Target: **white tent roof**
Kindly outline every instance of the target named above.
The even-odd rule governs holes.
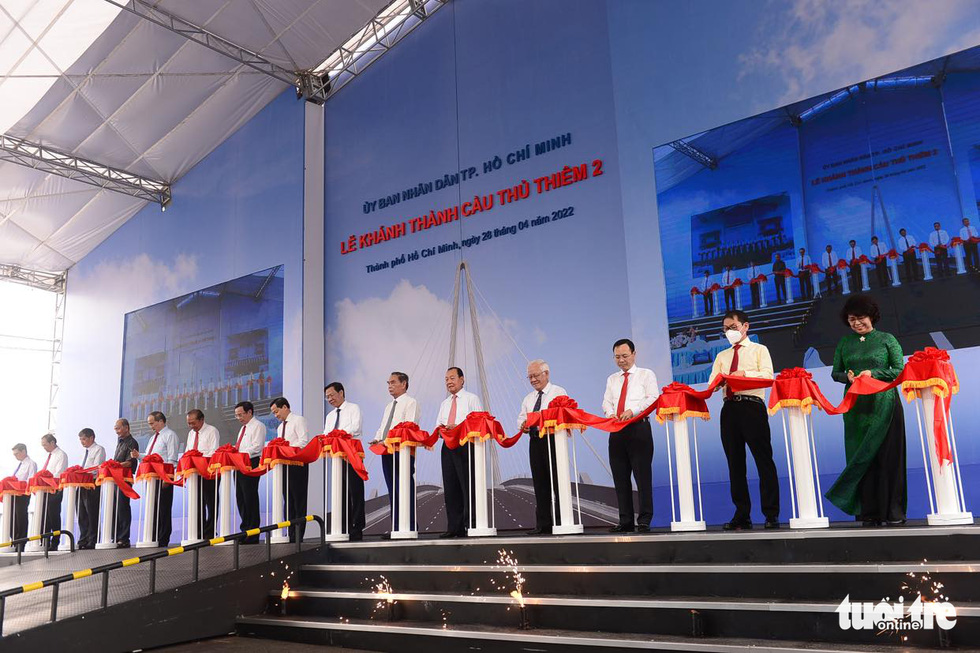
[[[178,179],[281,92],[287,85],[126,11],[122,11],[103,0],[0,0],[0,132],[141,176],[169,183]],[[145,201],[8,162],[0,162],[0,263],[58,272],[69,268],[145,205]],[[158,0],[154,6],[204,28],[287,69],[295,71],[313,69],[379,12],[390,0]]]

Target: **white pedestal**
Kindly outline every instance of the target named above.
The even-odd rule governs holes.
[[[964,245],[960,244],[953,248],[954,255],[957,272],[957,274],[966,274],[965,257]]]
[[[469,442],[466,446],[472,447],[472,465],[471,474],[473,494],[470,498],[470,511],[471,519],[475,526],[466,530],[469,537],[477,537],[492,536],[496,535],[496,529],[490,526],[487,501],[487,481],[486,474],[487,462],[485,441],[477,439]]]
[[[734,288],[735,296],[735,304],[737,310],[742,310],[742,286],[737,286]]]
[[[569,442],[572,441],[574,447],[573,433],[562,429],[556,431],[551,438],[551,445],[554,449],[556,462],[557,480],[552,486],[557,485],[560,521],[560,526],[553,518],[552,534],[578,534],[583,533],[583,526],[580,522],[576,524],[572,501],[572,486],[570,472]]]
[[[973,514],[965,510],[959,466],[953,442],[950,438],[950,429],[944,414],[943,419],[945,427],[944,435],[950,443],[950,448],[953,453],[953,463],[947,462],[941,465],[937,454],[934,433],[935,394],[932,388],[922,388],[919,392],[919,397],[922,407],[922,424],[920,425],[920,439],[924,439],[923,448],[928,450],[929,463],[926,472],[927,487],[931,487],[933,497],[930,502],[933,512],[926,517],[929,525],[973,524]],[[926,430],[921,430],[922,425]]]
[[[819,503],[820,489],[814,471],[816,466],[806,417],[800,407],[789,407],[784,409],[784,438],[786,442],[788,467],[792,471],[791,494],[793,513],[790,522],[790,529],[829,528],[829,519],[823,515],[822,504]],[[789,424],[786,429],[787,420]]]
[[[416,497],[413,486],[411,474],[411,447],[401,446],[393,463],[393,483],[395,490],[395,495],[393,499],[393,505],[398,504],[398,521],[393,526],[390,539],[417,539],[419,533],[411,528],[411,518]]]
[[[284,464],[278,464],[271,470],[272,478],[272,521],[278,524],[285,521],[284,506],[284,497],[287,496],[287,491],[284,486],[286,481],[285,468]],[[271,543],[283,543],[289,541],[288,529],[279,529],[271,533]]]
[[[33,537],[41,535],[48,494],[44,492],[38,492],[34,494],[34,510],[30,513],[28,523],[28,536]],[[42,550],[42,544],[40,540],[36,540],[25,543],[24,552],[37,552]]]
[[[201,477],[196,471],[185,477],[184,485],[187,504],[185,512],[185,537],[180,544],[184,546],[202,541],[201,532]]]
[[[156,513],[158,506],[160,487],[161,480],[157,479],[149,479],[143,482],[143,491],[141,495],[142,499],[140,507],[141,522],[140,537],[136,544],[136,548],[149,548],[157,546],[157,526]]]
[[[669,427],[667,431],[667,440],[669,465],[676,473],[677,494],[676,511],[673,493],[673,479],[669,479],[671,490],[672,518],[671,531],[702,531],[707,528],[701,511],[695,512],[694,493],[694,483],[692,475],[689,424],[689,418],[677,419],[672,415],[667,423],[672,423],[674,427],[672,448]],[[695,435],[695,463],[698,470],[698,503],[700,509],[700,487],[699,466]]]
[[[79,531],[75,528],[76,510],[76,498],[78,490],[77,486],[68,486],[63,491],[63,495],[62,504],[65,508],[64,518],[62,522],[62,531],[69,531],[77,537]],[[71,543],[67,537],[62,537],[57,550],[66,551],[71,551]]]
[[[846,295],[851,293],[849,285],[850,281],[850,277],[849,270],[845,269],[838,269],[837,273],[841,284],[842,290],[842,294]]]
[[[862,285],[862,292],[866,292],[870,290],[869,280],[868,275],[868,266],[864,264],[860,264],[860,269]]]
[[[900,286],[901,283],[899,275],[897,262],[897,258],[888,258],[888,265],[891,272],[891,285],[894,287]]]
[[[116,487],[114,483],[107,480],[100,487],[100,519],[99,536],[96,545],[96,549],[112,549],[117,548],[114,536],[114,525],[116,509],[115,501]]]
[[[14,495],[8,494],[3,496],[2,503],[2,515],[0,515],[0,542],[9,542],[13,540],[14,524],[13,525],[14,507]],[[10,546],[0,549],[0,552],[14,552],[13,547]]]
[[[790,304],[794,303],[793,284],[789,277],[784,276],[783,278],[785,282],[786,296],[786,303]]]
[[[328,541],[346,541],[350,538],[344,520],[343,491],[344,472],[343,467],[345,461],[338,457],[331,457],[329,465],[330,471],[330,522],[329,533],[324,537]]]
[[[233,494],[234,480],[234,470],[228,469],[221,472],[218,481],[218,490],[217,513],[216,536],[225,537],[237,532],[233,520],[233,507],[235,500]],[[220,545],[232,545],[232,540]]]
[[[696,294],[691,294],[692,308],[692,318],[699,318],[699,309],[698,304],[700,295]]]
[[[763,308],[767,307],[766,294],[766,282],[759,282],[758,287],[759,285],[760,307]]]
[[[923,280],[932,280],[933,278],[931,271],[931,265],[929,261],[930,257],[928,251],[920,251],[919,256],[923,271]]]
[[[717,315],[722,312],[722,308],[723,303],[720,299],[720,290],[716,290],[712,292],[713,300],[713,314]]]

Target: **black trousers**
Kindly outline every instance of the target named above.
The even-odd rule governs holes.
[[[966,242],[964,245],[964,249],[965,263],[968,271],[975,271],[980,269],[980,249],[978,249],[978,243],[974,242]]]
[[[883,258],[882,260],[876,262],[875,267],[876,274],[879,287],[887,287],[890,283],[887,265],[887,259]]]
[[[713,314],[714,310],[713,292],[705,292],[702,296],[704,308],[705,315],[709,315]]]
[[[759,283],[750,284],[751,300],[753,308],[759,308],[761,304]]]
[[[469,493],[469,462],[470,446],[466,445],[451,450],[444,442],[441,451],[441,457],[443,484],[447,517],[447,532],[462,535],[466,535],[466,528],[470,526]]]
[[[802,299],[811,299],[813,295],[812,275],[810,272],[800,271],[799,274],[799,281],[800,295]]]
[[[921,270],[918,264],[917,258],[915,254],[907,251],[903,256],[903,265],[906,281],[913,281],[919,279],[921,275]]]
[[[724,296],[726,307],[726,311],[731,310],[735,308],[735,288],[726,288],[724,291]]]
[[[287,465],[286,476],[288,480],[288,494],[284,499],[287,519],[300,518],[305,517],[307,513],[308,467],[304,465]],[[289,527],[289,534],[290,542],[302,541],[305,535],[306,521],[300,521],[297,525]]]
[[[781,275],[776,275],[774,280],[776,299],[776,303],[785,302],[787,293],[786,290],[786,277]]]
[[[174,494],[174,486],[170,484],[160,481],[160,486],[158,496],[158,501],[155,512],[155,516],[157,544],[160,548],[169,546],[171,536],[173,527],[172,516],[172,510]]]
[[[128,545],[130,542],[131,520],[131,511],[130,498],[123,494],[117,486],[115,489],[115,515],[113,537],[114,542]]]
[[[44,512],[42,513],[44,517],[42,525],[42,532],[52,532],[61,529],[61,510],[63,495],[62,491],[42,495],[43,507]],[[47,538],[50,542],[50,546],[52,549],[57,547],[60,542],[60,538]]]
[[[394,467],[396,463],[394,454],[386,454],[381,457],[382,461],[382,468],[384,477],[388,491],[388,498],[389,506],[392,516],[392,531],[397,528],[399,517],[399,512],[398,503],[394,501],[395,491],[396,493]],[[416,526],[415,503],[415,474],[416,456],[412,455],[410,458],[410,485],[412,493],[412,499],[410,502],[410,526],[411,530],[415,530]]]
[[[770,429],[767,412],[763,403],[750,401],[725,401],[722,409],[720,426],[722,443],[728,462],[732,500],[735,506],[734,521],[751,521],[751,504],[746,475],[746,445],[752,453],[759,476],[762,511],[767,520],[777,520],[779,513],[779,494],[777,473],[773,458]]]
[[[200,493],[199,514],[202,520],[203,526],[201,536],[204,539],[210,539],[214,537],[215,531],[215,521],[216,499],[217,479],[206,479],[202,477],[200,483]]]
[[[850,283],[852,292],[857,292],[861,290],[862,286],[861,263],[852,263],[849,269],[850,275]]]
[[[236,501],[241,523],[241,530],[246,531],[260,526],[259,485],[260,477],[251,477],[236,471]],[[257,543],[259,539],[258,535],[246,537],[242,543]],[[251,468],[258,467],[260,456],[251,457]]]
[[[936,274],[940,277],[945,277],[950,275],[949,258],[946,247],[937,247],[935,249]]]
[[[20,539],[26,537],[28,530],[28,512],[30,500],[30,496],[14,496],[14,510],[13,531],[14,539]],[[23,550],[24,546],[22,543],[18,548]]]
[[[342,504],[345,510],[344,521],[347,525],[350,541],[359,541],[363,539],[363,531],[365,527],[364,482],[348,463],[343,464],[344,474],[344,479],[342,483],[342,491],[343,495]]]
[[[636,523],[643,526],[650,526],[653,514],[652,487],[652,461],[654,448],[650,423],[646,419],[631,424],[617,433],[609,434],[609,457],[619,509],[619,526],[634,527],[634,511],[631,475],[636,482],[639,500],[639,511],[636,517]]]
[[[557,462],[554,450],[553,436],[538,437],[538,429],[534,428],[528,433],[529,439],[528,454],[536,505],[536,528],[550,532],[553,525],[561,525],[560,516],[559,490],[557,482]]]
[[[100,490],[79,488],[76,495],[78,504],[77,510],[79,529],[79,534],[77,544],[80,548],[94,548],[97,541],[99,522]]]
[[[838,294],[842,291],[840,279],[838,270],[834,269],[833,272],[826,274],[827,292],[828,295],[832,294],[835,289]]]

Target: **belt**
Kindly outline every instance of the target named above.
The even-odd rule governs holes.
[[[726,402],[737,402],[746,401],[758,403],[764,407],[765,403],[762,399],[754,395],[740,394],[736,394],[731,397],[725,397],[724,400]]]

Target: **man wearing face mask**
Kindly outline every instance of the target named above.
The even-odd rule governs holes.
[[[759,474],[760,494],[766,529],[778,529],[779,495],[777,474],[774,463],[764,388],[735,392],[724,384],[717,389],[724,391],[724,403],[721,414],[721,437],[729,468],[732,500],[735,506],[735,513],[731,521],[724,525],[725,530],[751,529],[751,503],[747,484],[745,446],[751,451]],[[714,361],[710,382],[720,374],[773,379],[773,366],[768,349],[763,345],[749,341],[747,334],[749,327],[748,317],[743,311],[735,310],[726,313],[723,322],[723,330],[731,347],[720,352]]]

